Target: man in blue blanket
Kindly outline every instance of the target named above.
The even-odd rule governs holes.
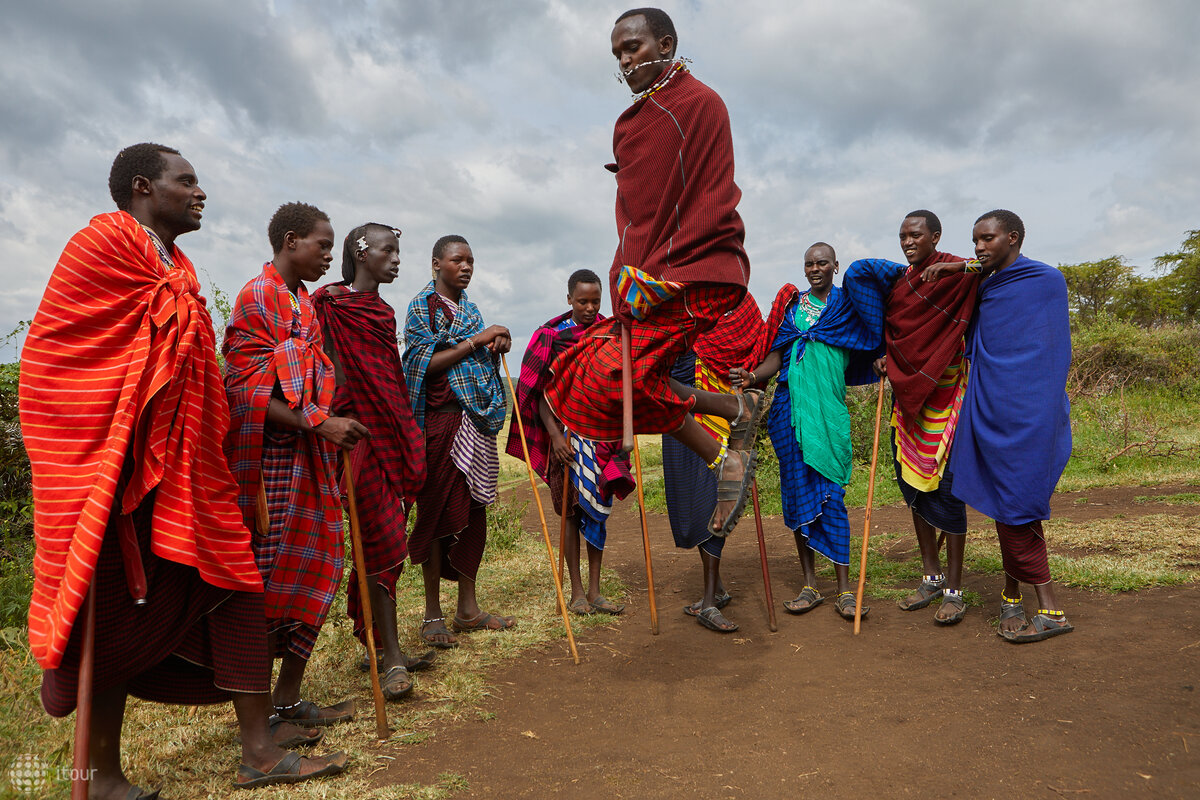
[[[1020,643],[1038,641],[1074,630],[1059,605],[1051,579],[1041,521],[1050,518],[1049,500],[1072,452],[1069,405],[1065,389],[1071,353],[1066,281],[1059,270],[1021,254],[1025,231],[1022,220],[1011,211],[995,210],[980,216],[973,228],[975,251],[984,279],[979,289],[977,309],[966,336],[970,374],[949,466],[954,475],[953,494],[978,511],[995,519],[1006,578],[998,634],[1009,642]],[[1027,619],[1022,603],[1020,583],[1032,584],[1038,600],[1037,614]],[[946,275],[963,269],[965,264],[937,264],[932,268]]]

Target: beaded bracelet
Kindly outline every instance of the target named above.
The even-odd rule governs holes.
[[[972,259],[967,261],[964,271],[966,273],[980,273],[982,269],[980,261],[977,259]]]

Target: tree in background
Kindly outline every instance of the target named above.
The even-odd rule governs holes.
[[[1175,301],[1178,311],[1177,321],[1186,322],[1194,321],[1200,311],[1200,230],[1190,230],[1178,252],[1166,254],[1155,259],[1156,269],[1167,272],[1161,279],[1167,292]]]
[[[1111,311],[1113,306],[1121,299],[1134,278],[1133,268],[1127,265],[1123,257],[1112,256],[1100,261],[1069,265],[1060,265],[1060,270],[1066,279],[1069,303],[1077,321],[1081,323],[1093,322],[1100,314]]]

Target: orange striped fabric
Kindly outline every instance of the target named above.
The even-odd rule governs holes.
[[[69,241],[52,274],[21,354],[20,419],[33,473],[35,542],[34,585],[29,614],[29,636],[32,652],[45,670],[59,666],[74,622],[90,584],[111,511],[129,514],[156,488],[151,547],[159,557],[197,568],[206,582],[225,589],[263,591],[237,502],[237,488],[221,448],[229,423],[229,411],[216,361],[214,330],[193,267],[178,247],[173,249],[174,270],[164,267],[145,229],[125,211],[99,215]],[[115,496],[127,455],[134,458],[122,497]]]

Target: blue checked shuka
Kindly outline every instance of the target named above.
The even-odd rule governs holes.
[[[406,348],[402,359],[414,418],[423,429],[426,406],[426,372],[429,362],[436,350],[455,346],[484,330],[483,321],[478,309],[464,291],[448,325],[435,314],[436,298],[435,284],[432,280],[410,303],[407,311],[404,336]],[[487,348],[479,348],[449,368],[446,375],[452,390],[467,416],[481,433],[494,437],[502,427],[506,414],[506,395],[497,367],[496,358]]]

